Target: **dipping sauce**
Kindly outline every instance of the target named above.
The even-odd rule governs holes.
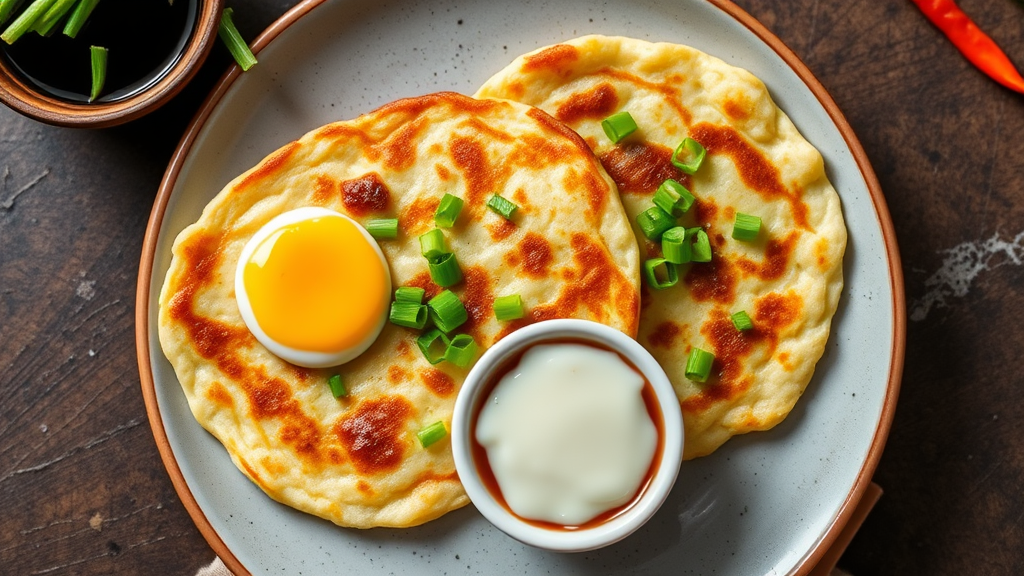
[[[497,484],[488,487],[516,516],[553,528],[574,529],[615,517],[638,499],[657,467],[661,420],[652,388],[642,375],[616,352],[574,341],[537,344],[526,350],[512,368],[500,376],[481,407],[473,435],[480,448],[476,454],[485,484]]]
[[[0,53],[21,76],[37,88],[65,101],[87,102],[91,87],[91,65],[89,47],[95,45],[109,48],[106,84],[99,101],[108,102],[120,100],[137,94],[157,82],[175,64],[193,32],[197,18],[198,0],[180,0],[170,3],[165,0],[104,0],[99,2],[83,28],[74,39],[64,35],[63,30],[67,15],[47,38],[33,32],[28,32],[12,45],[0,42]]]

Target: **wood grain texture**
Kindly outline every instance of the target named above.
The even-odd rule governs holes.
[[[888,446],[874,478],[886,492],[839,563],[854,575],[1024,574],[1024,403],[1019,401],[1024,378],[1014,364],[1023,349],[1024,269],[1024,97],[999,86],[974,69],[907,1],[738,0],[739,4],[787,43],[829,90],[857,133],[882,182],[899,238],[911,316],[902,391]],[[230,57],[216,49],[196,80],[168,106],[143,120],[105,131],[78,131],[47,127],[0,108],[0,574],[191,574],[214,557],[177,499],[157,454],[141,400],[133,337],[133,297],[142,237],[154,195],[176,141]],[[962,0],[961,5],[1024,68],[1024,7],[1012,0]],[[234,16],[244,35],[250,39],[294,3],[289,1],[249,0]]]

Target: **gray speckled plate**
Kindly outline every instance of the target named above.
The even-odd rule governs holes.
[[[161,187],[147,234],[139,280],[137,330],[141,379],[154,434],[181,499],[215,550],[238,574],[534,574],[807,574],[844,525],[874,472],[892,418],[902,365],[905,326],[902,278],[891,223],[879,187],[862,149],[830,97],[797,58],[762,26],[726,0],[568,0],[553,2],[472,0],[416,2],[306,0],[258,38],[260,64],[244,75],[232,70],[215,90],[178,148]],[[444,90],[472,94],[485,79],[525,51],[591,32],[689,44],[757,74],[804,135],[824,154],[829,176],[842,198],[850,239],[844,263],[846,285],[827,350],[804,397],[784,423],[770,431],[735,438],[711,456],[685,463],[670,499],[650,523],[625,541],[600,551],[574,555],[550,553],[522,545],[492,528],[470,505],[416,529],[347,530],[273,502],[235,468],[221,445],[194,421],[172,369],[162,355],[156,335],[157,300],[175,236],[228,181],[283,144],[322,124],[359,115],[397,98]]]

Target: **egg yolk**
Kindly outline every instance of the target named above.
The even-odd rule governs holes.
[[[387,270],[379,254],[353,222],[341,217],[319,217],[285,225],[263,240],[254,250],[243,271],[244,284],[255,319],[267,336],[282,345],[301,350],[331,353],[358,345],[375,329],[388,302]]]

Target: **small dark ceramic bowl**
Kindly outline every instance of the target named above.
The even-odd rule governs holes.
[[[0,58],[0,101],[16,111],[34,119],[50,124],[69,127],[100,128],[121,124],[140,117],[157,109],[182,90],[203,63],[217,39],[218,25],[225,0],[199,0],[192,34],[180,49],[180,55],[172,65],[148,87],[137,93],[116,101],[87,103],[62,100],[38,88],[20,75],[5,58]]]

